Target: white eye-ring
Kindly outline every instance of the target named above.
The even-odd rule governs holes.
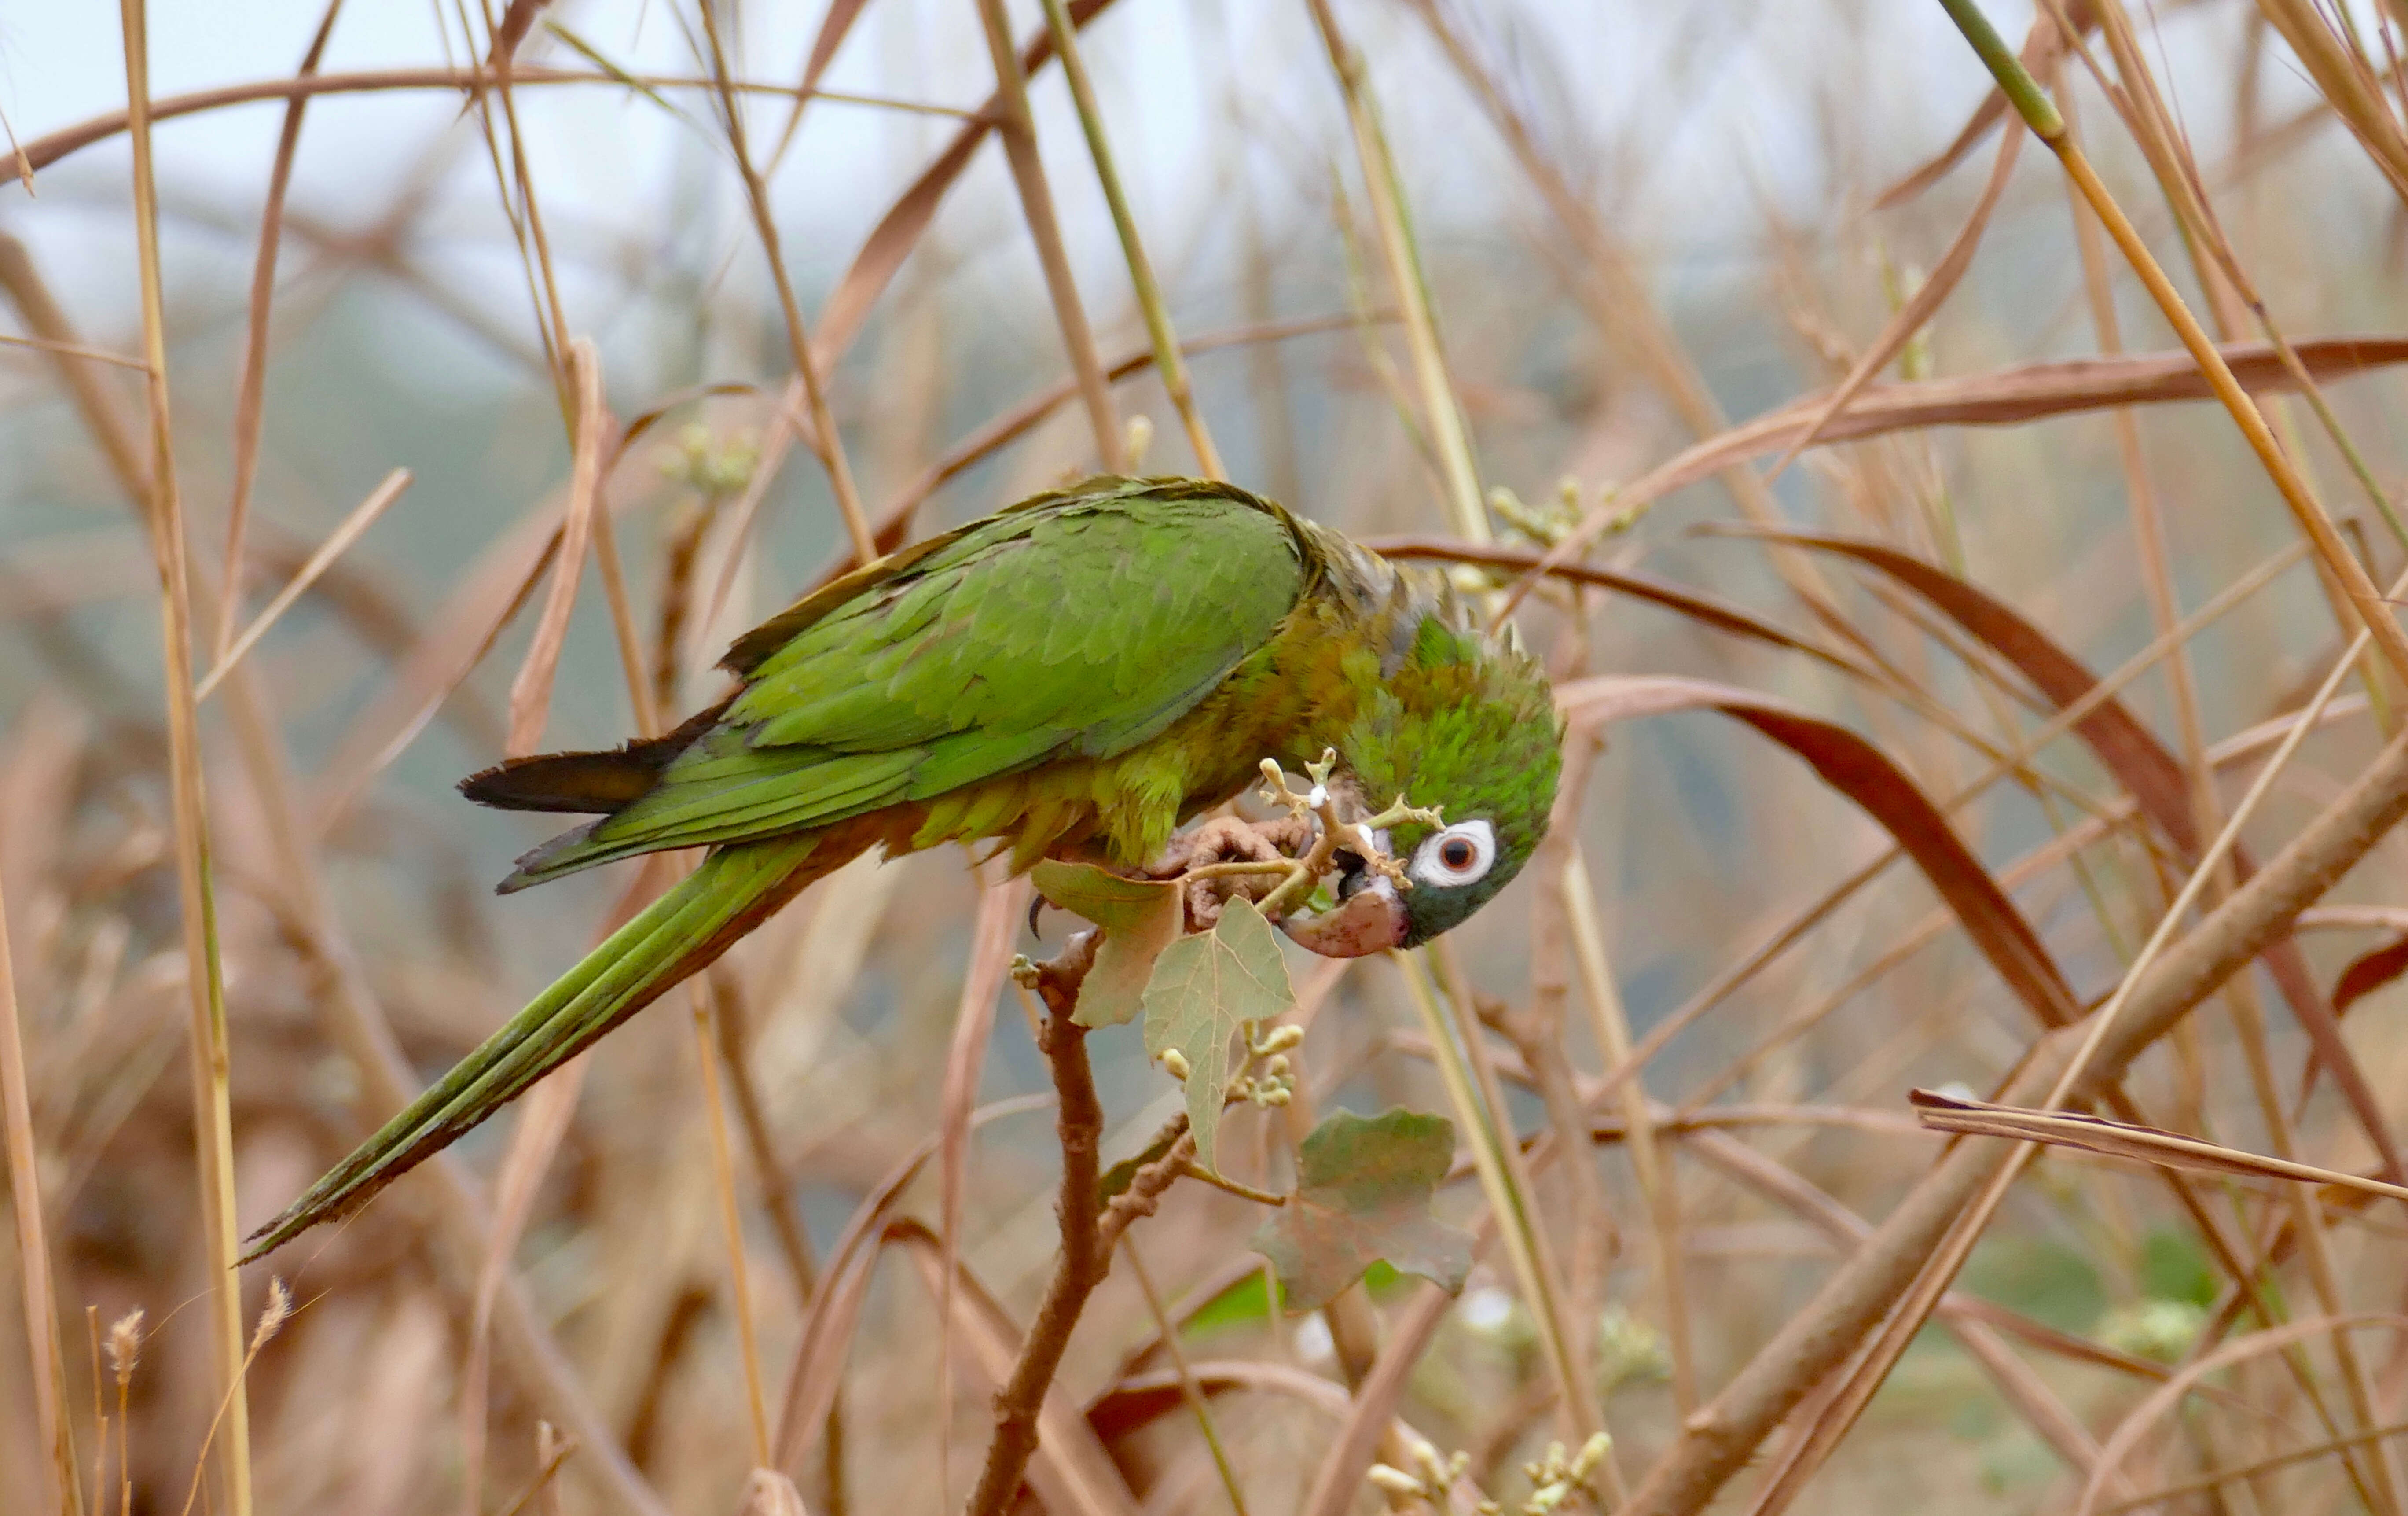
[[[1493,827],[1484,819],[1473,819],[1452,825],[1426,839],[1416,849],[1409,872],[1416,882],[1435,888],[1456,888],[1475,883],[1488,873],[1497,856]]]

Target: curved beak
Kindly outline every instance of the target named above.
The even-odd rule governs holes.
[[[1320,956],[1337,959],[1355,958],[1402,946],[1408,931],[1407,917],[1394,884],[1384,878],[1374,878],[1332,910],[1310,917],[1287,917],[1278,924],[1295,943]]]

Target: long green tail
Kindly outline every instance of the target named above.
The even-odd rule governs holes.
[[[833,845],[815,858],[822,835],[807,832],[715,848],[696,870],[618,930],[251,1238],[244,1263],[265,1254],[313,1225],[349,1214],[388,1183],[459,1138],[668,989],[705,966],[813,880],[847,860]]]

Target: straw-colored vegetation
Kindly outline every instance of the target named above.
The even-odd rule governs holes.
[[[0,1248],[0,1509],[62,1511],[1297,1513],[1436,1510],[2408,1512],[2408,1121],[2407,860],[2408,529],[2402,527],[2408,131],[2401,7],[2281,0],[1584,7],[1415,0],[835,0],[781,53],[768,10],[715,0],[436,7],[443,49],[362,60],[339,3],[290,39],[293,73],[154,98],[146,0],[122,0],[123,108],[12,127],[0,225],[0,1090],[13,1246]],[[503,755],[662,731],[715,695],[726,640],[844,565],[1096,469],[1222,476],[1455,575],[1550,660],[1569,744],[1555,831],[1521,882],[1464,930],[1407,959],[1288,962],[1247,907],[1179,942],[1182,892],[1046,866],[1035,888],[1112,928],[1094,967],[1023,881],[947,853],[845,867],[662,1004],[352,1218],[236,1271],[237,1240],[671,875],[666,859],[496,902],[482,888],[538,831],[472,811],[444,782]],[[321,206],[324,123],[396,92],[439,103],[380,202]],[[611,180],[637,237],[580,215],[566,134],[673,143]],[[271,152],[194,176],[178,123],[233,110],[280,121]],[[1150,1026],[1068,1030],[1077,997],[1144,991]]]

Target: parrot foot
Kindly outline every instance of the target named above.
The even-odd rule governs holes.
[[[1146,869],[1149,876],[1172,879],[1202,865],[1220,862],[1270,863],[1293,860],[1312,845],[1315,829],[1310,817],[1290,816],[1259,823],[1230,816],[1207,819],[1177,838]],[[1239,893],[1257,900],[1281,883],[1277,874],[1224,875],[1186,880],[1184,893],[1189,930],[1207,931],[1218,922],[1224,902]]]

